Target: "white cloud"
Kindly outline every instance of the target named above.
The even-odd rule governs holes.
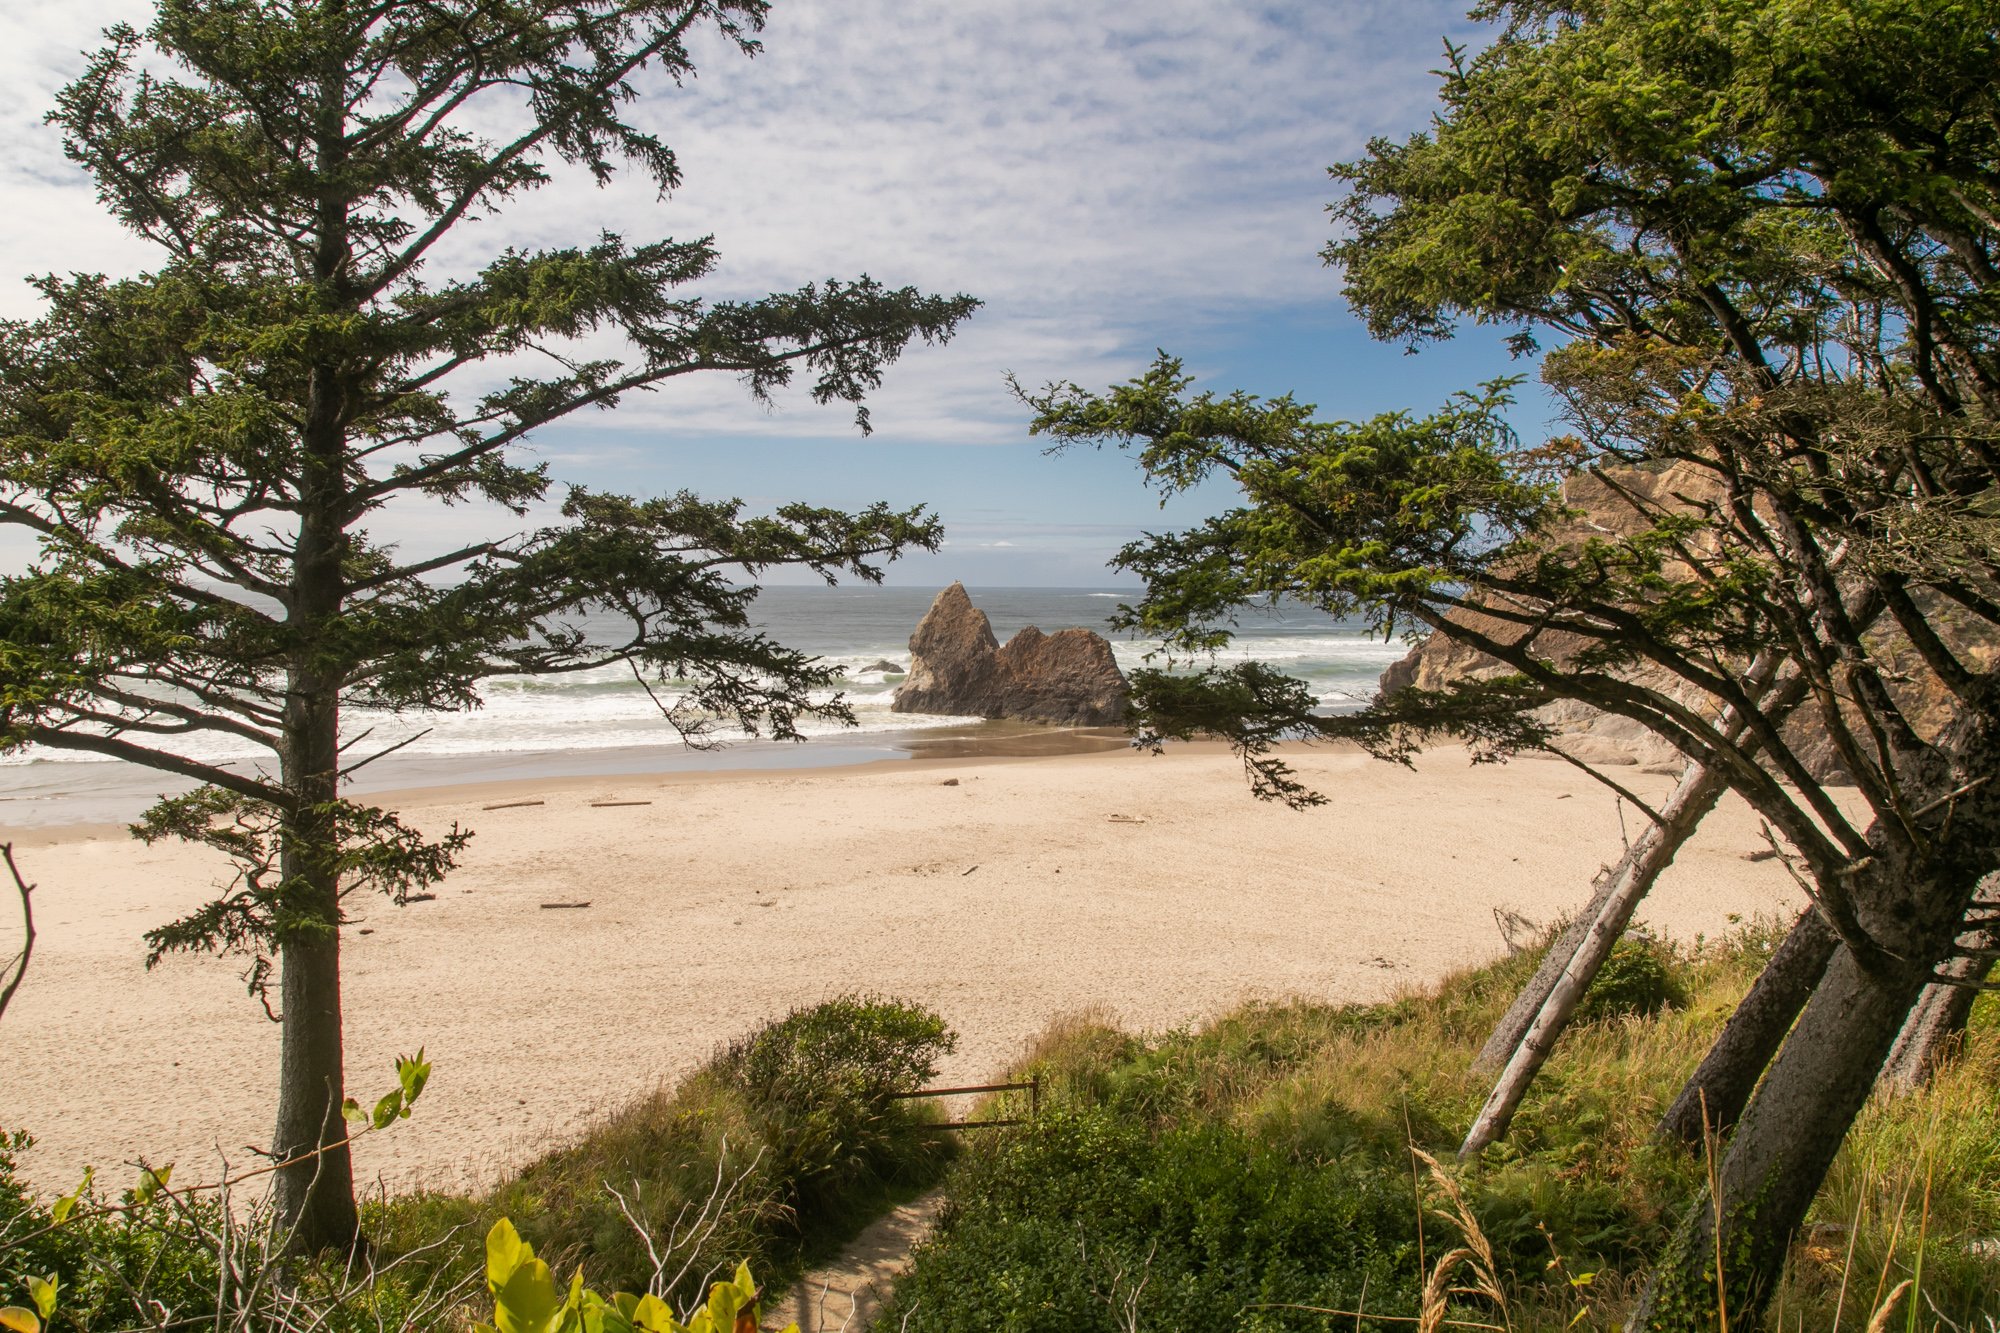
[[[1357,153],[1368,135],[1416,124],[1429,100],[1439,33],[1463,29],[1452,6],[1376,0],[1263,4],[1157,0],[1143,5],[1026,0],[780,0],[756,60],[707,40],[699,76],[681,89],[656,79],[634,111],[678,150],[687,183],[663,206],[646,182],[628,178],[601,192],[572,176],[463,233],[452,253],[466,263],[505,244],[570,244],[606,227],[634,239],[714,233],[724,260],[709,290],[739,296],[855,273],[977,295],[989,304],[946,354],[915,354],[880,397],[878,425],[896,438],[988,439],[1021,416],[998,382],[1005,367],[1032,381],[1126,367],[1154,341],[1223,312],[1335,300],[1332,278],[1318,266],[1328,163]],[[82,6],[11,5],[0,17],[0,183],[10,200],[11,225],[0,237],[0,274],[142,265],[146,249],[108,221],[40,116],[107,21],[145,17],[139,0],[97,0]],[[824,433],[845,429],[845,410],[794,405],[775,417],[747,404],[736,385],[708,382],[629,402],[621,426]],[[30,295],[0,290],[0,310],[25,314]]]
[[[988,303],[947,349],[914,349],[870,403],[880,440],[917,443],[1020,444],[1026,414],[1001,381],[1010,370],[1031,386],[1062,377],[1095,386],[1130,375],[1157,346],[1188,347],[1204,329],[1281,312],[1338,306],[1337,280],[1316,259],[1326,235],[1327,164],[1360,154],[1369,136],[1421,126],[1432,101],[1440,35],[1468,36],[1457,0],[1279,0],[1214,4],[1212,0],[777,0],[757,59],[705,42],[700,75],[685,87],[647,86],[633,114],[678,150],[686,184],[664,203],[637,178],[597,191],[575,173],[456,235],[440,270],[471,265],[502,247],[588,243],[602,227],[633,241],[714,234],[723,259],[705,292],[735,298],[865,272],[887,282],[971,293]],[[0,182],[11,216],[0,232],[0,316],[31,313],[33,294],[4,278],[53,270],[133,271],[149,263],[148,248],[113,225],[40,117],[107,22],[146,19],[144,0],[90,0],[89,4],[0,6]],[[852,435],[847,407],[818,408],[794,391],[770,412],[727,379],[691,379],[542,435],[538,451],[581,482],[619,464],[621,438],[643,450],[647,437],[828,437]],[[1008,527],[987,550],[1023,560],[1057,538]],[[1064,539],[1099,553],[1116,545],[1108,534]],[[414,547],[440,540],[437,531],[411,532]],[[403,535],[387,514],[383,535]],[[736,490],[764,486],[753,473]]]

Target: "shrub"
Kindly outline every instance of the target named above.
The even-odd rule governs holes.
[[[916,1091],[935,1076],[937,1059],[955,1048],[955,1037],[939,1015],[921,1007],[878,997],[846,996],[794,1012],[729,1049],[718,1063],[721,1073],[744,1090],[772,1158],[771,1169],[792,1190],[794,1206],[808,1211],[822,1207],[856,1183],[896,1167],[925,1118],[893,1094]]]
[[[1674,974],[1669,946],[1647,936],[1631,934],[1618,941],[1593,982],[1577,1014],[1577,1021],[1590,1022],[1624,1016],[1650,1016],[1665,1009],[1686,1007],[1688,995]]]
[[[177,1311],[213,1309],[217,1275],[217,1260],[199,1227],[217,1220],[215,1205],[198,1200],[185,1201],[178,1210],[161,1203],[127,1213],[107,1212],[107,1201],[88,1189],[81,1191],[74,1214],[58,1226],[50,1208],[32,1199],[17,1176],[16,1155],[31,1147],[33,1139],[23,1131],[0,1136],[0,1306],[28,1303],[28,1278],[57,1278],[58,1304],[48,1326],[57,1330],[122,1326],[131,1321],[135,1301]]]

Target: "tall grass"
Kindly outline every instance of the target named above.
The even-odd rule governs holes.
[[[1706,1179],[1701,1156],[1653,1142],[1655,1124],[1773,948],[1779,933],[1767,925],[1684,949],[1640,940],[1676,1004],[1656,1011],[1643,993],[1609,1004],[1566,1034],[1516,1119],[1511,1137],[1463,1167],[1449,1160],[1489,1089],[1469,1064],[1495,1019],[1538,961],[1528,953],[1378,1005],[1252,1004],[1198,1029],[1139,1036],[1087,1015],[1052,1025],[1015,1073],[1041,1076],[1049,1119],[1011,1142],[974,1145],[951,1175],[954,1204],[888,1313],[917,1330],[1058,1327],[1037,1312],[1067,1309],[1065,1329],[1173,1327],[1194,1308],[1241,1328],[1412,1327],[1404,1319],[1533,1329],[1618,1328],[1645,1270]],[[1964,1056],[1921,1093],[1872,1104],[1837,1161],[1773,1308],[1774,1328],[1861,1331],[1883,1317],[1897,1330],[1974,1329],[1989,1333],[2000,1300],[2000,1027],[1993,1005],[1980,1006]],[[1233,1204],[1237,1243],[1201,1245],[1199,1228],[1179,1230],[1163,1181],[1208,1179],[1218,1162],[1252,1174],[1276,1160],[1309,1185],[1364,1201],[1343,1223],[1369,1234],[1336,1236],[1289,1191],[1275,1188],[1268,1210]],[[1070,1253],[1111,1255],[1128,1268],[1138,1259],[1140,1212],[1160,1224],[1146,1288],[1123,1313],[1103,1297],[1106,1277]],[[1107,1146],[1080,1190],[1054,1193],[1042,1182],[1075,1158],[1070,1140],[1085,1132]],[[1455,1279],[1427,1298],[1439,1255],[1472,1244],[1493,1289]],[[1464,1210],[1424,1234],[1418,1206],[1456,1191]],[[1258,1248],[1257,1236],[1288,1248],[1279,1264]]]

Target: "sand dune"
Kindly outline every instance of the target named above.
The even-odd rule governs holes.
[[[395,1054],[425,1046],[437,1070],[414,1119],[361,1146],[359,1170],[393,1188],[477,1181],[585,1127],[594,1115],[690,1068],[720,1043],[797,1004],[858,988],[932,1004],[962,1035],[945,1076],[971,1080],[999,1071],[1053,1015],[1093,1007],[1148,1028],[1187,1023],[1249,997],[1377,998],[1500,952],[1496,907],[1544,921],[1582,902],[1592,873],[1621,846],[1615,799],[1566,764],[1530,761],[1473,769],[1456,750],[1427,755],[1413,773],[1348,753],[1307,752],[1297,766],[1331,803],[1303,814],[1253,800],[1228,754],[1200,746],[1162,758],[1128,752],[1040,759],[970,759],[806,772],[558,780],[404,793],[390,802],[427,829],[459,821],[479,831],[463,865],[431,903],[358,902],[345,945],[349,1088],[363,1099],[387,1088]],[[67,1184],[86,1161],[106,1169],[144,1154],[208,1176],[218,1151],[240,1160],[268,1134],[279,1031],[244,994],[235,959],[174,960],[145,972],[140,933],[201,901],[220,864],[205,851],[138,845],[116,829],[45,829],[17,840],[24,867],[37,882],[41,940],[33,971],[0,1031],[0,1126],[29,1128],[40,1140],[23,1165],[40,1185]],[[1762,842],[1747,808],[1727,802],[1660,885],[1642,918],[1677,937],[1728,929],[1729,918],[1796,909],[1800,899],[1780,867],[1742,859]],[[1642,773],[1632,780],[1655,797],[1670,780]],[[588,909],[544,910],[540,903],[589,901]]]

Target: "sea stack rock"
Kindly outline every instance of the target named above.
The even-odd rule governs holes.
[[[1126,684],[1105,638],[1087,629],[1066,629],[1051,635],[1029,626],[1001,647],[985,614],[974,606],[962,584],[956,582],[939,594],[909,640],[912,657],[907,678],[892,702],[893,711],[1014,719],[1064,725],[1115,725],[1125,720]]]

